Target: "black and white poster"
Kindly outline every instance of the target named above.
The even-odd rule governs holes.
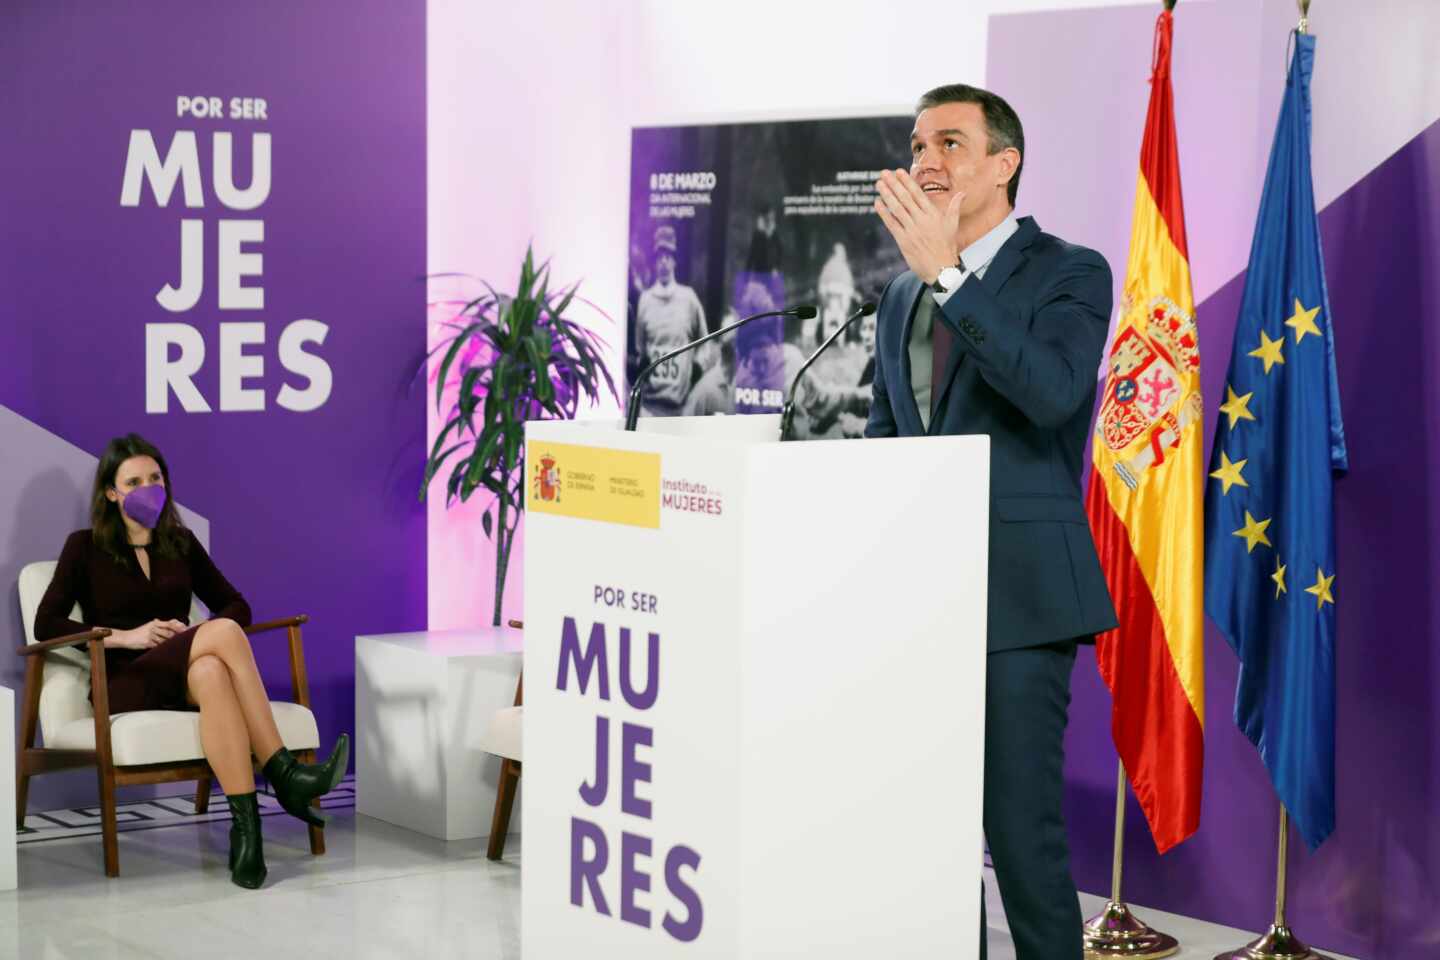
[[[667,351],[745,316],[812,303],[819,311],[814,319],[765,318],[656,368],[642,393],[642,413],[653,416],[778,412],[801,363],[866,301],[877,301],[885,284],[905,267],[897,248],[873,209],[874,183],[882,169],[908,165],[911,116],[640,128],[632,133],[627,372],[629,379]],[[870,398],[875,316],[861,318],[812,366],[796,393],[798,435],[809,438],[857,437],[862,433]]]

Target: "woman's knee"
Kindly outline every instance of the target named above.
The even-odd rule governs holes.
[[[203,623],[196,640],[203,638],[203,643],[227,650],[248,650],[249,640],[242,627],[234,620],[227,618],[220,618]]]
[[[214,689],[223,683],[229,684],[229,671],[220,659],[212,655],[203,655],[194,659],[188,667],[187,680],[189,687],[193,690],[203,690]]]
[[[214,629],[222,633],[229,639],[246,640],[247,638],[243,628],[235,620],[228,618],[218,618],[208,622],[214,625]]]

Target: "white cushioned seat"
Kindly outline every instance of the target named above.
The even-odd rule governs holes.
[[[484,751],[500,757],[518,761],[522,761],[522,732],[523,706],[513,706],[496,711],[487,730],[480,740],[480,748]]]
[[[204,755],[200,740],[198,711],[149,710],[116,714],[111,717],[111,737],[113,760],[117,766],[127,766],[177,762],[202,759]],[[318,729],[313,713],[299,704],[288,702],[272,702],[271,706],[283,743],[292,751],[317,749],[319,745]],[[46,731],[45,746],[52,749],[95,749],[95,725],[93,717],[69,721],[52,734]]]

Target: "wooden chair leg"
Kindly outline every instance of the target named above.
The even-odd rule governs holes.
[[[312,825],[307,825],[309,836],[311,854],[317,856],[326,854],[324,828]],[[320,804],[317,800],[313,805],[319,809]]]
[[[16,797],[16,830],[24,830],[28,799],[29,775],[23,773],[20,769],[23,765],[23,757],[17,760]]]
[[[502,762],[487,852],[488,860],[498,860],[502,858],[510,821],[514,799],[520,774],[520,763],[505,757]]]
[[[208,812],[213,786],[213,778],[207,776],[197,781],[194,803],[194,810],[197,815],[202,815]]]
[[[91,663],[91,693],[93,705],[97,768],[100,796],[105,874],[109,877],[119,877],[118,854],[118,833],[116,817],[115,770],[111,745],[111,716],[108,697],[103,642],[100,638],[89,641],[89,652]]]
[[[118,829],[117,824],[115,786],[112,770],[108,770],[101,766],[98,773],[100,796],[105,874],[109,877],[119,877],[118,854]]]

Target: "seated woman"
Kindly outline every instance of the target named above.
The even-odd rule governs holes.
[[[251,889],[260,887],[266,877],[252,758],[264,758],[263,772],[285,810],[310,824],[324,824],[310,802],[334,788],[345,772],[350,741],[342,734],[324,764],[300,764],[283,746],[244,626],[251,622],[251,610],[243,597],[218,570],[192,532],[183,525],[171,499],[169,470],[160,451],[135,433],[110,441],[98,463],[91,504],[91,528],[70,534],[35,619],[36,639],[45,640],[103,626],[113,631],[104,641],[110,713],[199,707],[199,725],[204,754],[224,790],[232,813],[230,861],[233,883]],[[199,624],[187,624],[193,591],[215,618]],[[74,604],[79,604],[84,623],[68,619]]]

